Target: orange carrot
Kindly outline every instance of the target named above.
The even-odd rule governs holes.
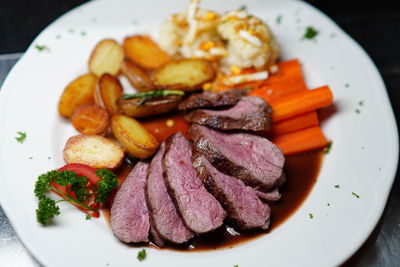
[[[316,126],[276,137],[272,139],[272,142],[279,147],[282,151],[284,155],[290,155],[317,149],[326,147],[328,141],[323,134],[322,130],[319,126]]]
[[[272,120],[276,122],[285,119],[304,113],[309,112],[328,105],[332,104],[333,98],[333,94],[328,86],[324,86],[313,90],[309,90],[302,92],[296,93],[280,99],[271,103],[273,112],[272,115]]]
[[[306,113],[287,119],[274,123],[273,124],[271,130],[272,136],[278,136],[297,131],[310,127],[314,126],[319,125],[319,122],[317,114],[314,110],[310,112]]]
[[[253,96],[258,96],[270,103],[274,102],[283,97],[299,92],[307,90],[307,88],[303,80],[294,80],[288,79],[288,80],[276,83],[264,83],[257,86],[255,90],[254,90],[248,95]]]

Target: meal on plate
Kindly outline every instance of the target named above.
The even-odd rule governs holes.
[[[319,125],[317,109],[331,105],[334,97],[327,85],[309,91],[303,78],[300,61],[296,60],[280,61],[280,45],[266,23],[243,8],[221,14],[199,7],[200,0],[192,0],[188,9],[170,16],[161,26],[158,43],[147,35],[134,35],[126,37],[122,44],[112,39],[104,39],[97,44],[89,58],[88,71],[67,85],[59,101],[58,112],[64,119],[69,120],[78,133],[67,140],[63,153],[66,165],[41,175],[36,182],[35,193],[39,201],[36,212],[38,222],[45,225],[61,213],[57,202],[68,201],[86,213],[86,219],[99,217],[102,210],[116,238],[126,243],[150,242],[155,246],[179,249],[194,249],[228,247],[240,241],[249,240],[266,233],[281,223],[296,210],[310,191],[317,177],[324,149],[330,146]],[[130,82],[124,87],[120,81],[122,77]],[[50,192],[58,194],[61,198],[55,200]]]

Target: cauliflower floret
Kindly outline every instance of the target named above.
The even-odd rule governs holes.
[[[280,52],[279,47],[274,37],[268,27],[263,21],[256,17],[247,15],[245,11],[239,10],[241,11],[232,11],[225,14],[221,17],[221,21],[218,27],[218,32],[220,35],[227,43],[228,56],[222,59],[222,64],[226,66],[235,65],[242,68],[253,67],[260,68],[265,66],[268,67],[274,66]]]
[[[219,24],[219,15],[214,12],[197,8],[193,18],[188,18],[189,11],[187,10],[173,15],[161,25],[160,40],[160,47],[172,56],[181,55],[187,58],[198,57],[209,59],[212,60],[227,55],[223,44],[217,32],[217,27]]]

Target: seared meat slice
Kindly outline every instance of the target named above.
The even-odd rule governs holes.
[[[111,207],[110,221],[112,230],[115,236],[120,240],[127,243],[134,242],[148,242],[150,223],[148,209],[146,203],[144,190],[147,176],[148,163],[139,161],[127,177],[117,192]]]
[[[216,129],[223,130],[232,130],[236,129],[256,131],[268,131],[271,126],[271,114],[272,110],[269,104],[261,98],[254,96],[248,96],[246,97],[242,97],[240,101],[234,106],[228,109],[222,110],[214,110],[200,109],[192,111],[185,115],[185,120],[191,123],[195,123]]]
[[[162,160],[165,150],[165,143],[162,143],[157,153],[152,160],[150,164],[147,180],[146,191],[146,196],[150,214],[151,223],[156,233],[163,239],[176,243],[182,243],[187,241],[194,235],[185,225],[181,217],[179,216],[174,204],[169,194],[163,177]]]
[[[281,195],[278,189],[279,188],[276,188],[268,192],[264,192],[256,190],[257,196],[264,201],[268,202],[272,202],[279,201],[281,197]]]
[[[244,89],[232,89],[228,90],[218,93],[205,92],[193,94],[180,104],[178,107],[179,110],[185,110],[199,108],[208,108],[228,106],[232,106],[236,104],[242,97],[246,95],[248,91]]]
[[[207,191],[199,177],[191,162],[192,148],[188,140],[182,134],[178,133],[169,137],[166,142],[166,146],[163,161],[164,176],[170,195],[174,202],[181,216],[190,230],[198,234],[208,232],[214,230],[223,224],[226,213],[216,199]]]
[[[285,160],[283,155],[279,148],[265,138],[247,133],[226,133],[213,130],[207,127],[193,124],[188,131],[188,135],[194,142],[195,149],[202,154],[220,171],[231,176],[239,178],[249,185],[263,191],[267,191],[282,184],[286,180],[282,170]]]
[[[240,180],[234,177],[221,173],[202,155],[195,153],[193,159],[193,165],[198,172],[201,179],[206,187],[220,202],[227,212],[227,216],[230,221],[240,229],[249,229],[258,228],[267,229],[269,225],[271,210],[269,206],[261,201],[258,197],[256,190],[246,185]]]

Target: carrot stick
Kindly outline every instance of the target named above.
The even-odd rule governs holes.
[[[272,139],[272,142],[279,147],[282,151],[284,155],[290,155],[321,148],[325,147],[328,143],[328,141],[323,134],[322,130],[319,126],[315,126],[309,128],[276,137]]]
[[[297,115],[315,110],[319,108],[327,106],[332,104],[333,98],[333,94],[328,86],[324,86],[313,90],[308,90],[303,92],[295,93],[271,103],[273,111],[272,116],[272,121],[278,121],[292,117]]]
[[[272,136],[278,136],[297,131],[310,127],[314,126],[319,125],[319,122],[317,114],[314,110],[310,112],[306,113],[287,119],[277,122],[273,124],[271,130]]]
[[[254,90],[248,95],[253,96],[258,96],[270,103],[276,101],[281,98],[285,97],[292,94],[307,90],[307,88],[303,80],[289,80],[276,83],[264,83],[255,87],[258,88]]]
[[[266,81],[270,84],[272,84],[282,82],[289,80],[302,80],[303,82],[303,77],[301,64],[299,60],[297,59],[293,59],[295,60],[291,60],[277,63],[279,70],[277,73],[271,75]]]

